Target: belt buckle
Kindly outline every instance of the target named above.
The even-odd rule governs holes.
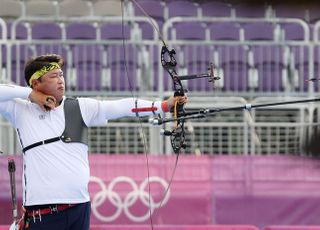
[[[34,210],[32,211],[32,215],[34,223],[35,223],[37,219],[39,219],[41,223],[42,219],[41,218],[41,210],[40,209],[38,210]]]
[[[58,206],[56,205],[54,206],[50,206],[51,211],[51,215],[53,212],[58,212]]]

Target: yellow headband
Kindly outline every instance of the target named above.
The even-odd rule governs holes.
[[[29,84],[31,87],[32,83],[32,80],[34,80],[38,79],[50,71],[54,70],[55,69],[59,69],[61,68],[59,64],[55,62],[52,62],[44,66],[39,70],[34,73],[29,80]]]

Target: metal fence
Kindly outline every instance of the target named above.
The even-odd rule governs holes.
[[[293,154],[298,155],[303,154],[307,136],[310,135],[315,119],[313,115],[315,109],[306,104],[299,106],[278,106],[259,110],[247,111],[222,112],[209,117],[204,120],[197,120],[186,122],[186,141],[187,145],[186,149],[182,151],[185,154],[243,154],[247,155],[258,154]],[[107,126],[91,128],[89,130],[89,153],[98,153],[120,154],[124,153],[141,154],[146,152],[153,154],[172,154],[170,140],[160,135],[160,128],[170,129],[171,124],[164,127],[156,127],[149,125],[146,117],[141,123],[135,119],[121,119],[113,122],[109,122]],[[188,106],[189,110],[199,109],[206,105],[212,106],[213,103],[215,108],[221,108],[239,106],[243,105],[247,102],[242,98],[223,98],[217,97],[204,98],[197,98],[196,102],[190,102]],[[21,152],[14,131],[6,122],[1,122],[1,144],[5,152],[16,153]],[[291,100],[297,98],[256,98],[252,103],[278,102],[280,100]]]

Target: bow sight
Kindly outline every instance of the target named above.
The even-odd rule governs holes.
[[[211,63],[208,68],[208,72],[206,74],[202,74],[186,75],[178,76],[179,80],[187,80],[203,78],[208,78],[208,81],[213,83],[217,80],[220,80],[220,78],[217,72],[215,70],[214,72],[214,67],[213,63]]]

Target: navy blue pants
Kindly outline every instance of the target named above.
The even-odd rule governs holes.
[[[43,215],[41,216],[41,220],[37,217],[34,222],[33,218],[29,218],[29,228],[26,228],[26,230],[89,230],[90,224],[90,213],[91,209],[90,202],[79,204],[75,206],[67,209],[60,212],[55,212],[51,214]]]

